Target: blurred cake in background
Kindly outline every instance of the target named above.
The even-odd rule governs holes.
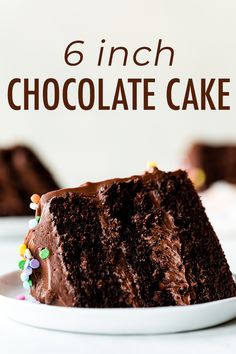
[[[186,168],[188,172],[190,177],[198,190],[203,190],[209,188],[214,182],[221,181],[225,181],[232,184],[236,184],[236,145],[211,145],[203,143],[194,143],[188,151],[185,163],[186,163]]]
[[[189,176],[194,184],[200,195],[203,204],[211,221],[219,236],[223,235],[236,236],[236,151],[236,145],[230,144],[218,145],[212,145],[204,143],[194,143],[188,151],[184,166],[187,171]]]
[[[31,149],[25,146],[18,145],[11,148],[4,149],[0,149],[0,216],[21,216],[31,214],[28,204],[30,196],[36,191],[40,195],[49,191],[54,190],[59,188],[51,174]]]

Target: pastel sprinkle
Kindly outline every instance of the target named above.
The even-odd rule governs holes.
[[[40,197],[38,194],[33,194],[30,199],[31,199],[32,202],[36,204],[38,204],[39,203],[41,198]]]
[[[28,281],[24,281],[26,282],[23,282],[23,287],[27,290],[31,289],[30,288],[29,283],[28,285]]]
[[[30,265],[30,261],[28,258],[25,262],[24,267],[24,269],[27,269]]]
[[[24,252],[24,257],[28,259],[31,259],[32,257],[32,255],[29,249],[26,249],[25,254]]]
[[[30,203],[30,209],[35,210],[37,210],[39,206],[39,205],[34,203]]]
[[[31,275],[33,270],[31,269],[33,268],[29,267],[25,269],[24,272],[26,274],[29,276]]]
[[[32,281],[30,280],[26,281],[23,282],[23,287],[27,290],[29,290],[32,286]]]
[[[25,260],[21,260],[18,262],[18,266],[20,270],[24,270]]]
[[[41,303],[37,300],[33,298],[32,297],[31,302],[35,304],[39,304]]]
[[[45,248],[43,249],[42,249],[39,253],[40,258],[44,260],[45,259],[49,257],[50,253],[51,252],[47,249],[49,248]]]
[[[36,269],[40,267],[40,262],[36,259],[32,259],[30,262],[30,266],[32,269]]]
[[[23,257],[27,247],[26,246],[25,244],[21,244],[19,247],[19,255]]]
[[[29,280],[29,275],[28,275],[24,272],[22,272],[20,276],[21,280],[24,282]]]
[[[35,219],[37,220],[38,224],[41,218],[41,216],[36,216]]]
[[[23,295],[17,295],[16,298],[18,300],[26,300],[26,297]]]
[[[147,169],[153,168],[158,166],[157,165],[156,162],[147,162]]]
[[[38,223],[36,219],[34,218],[35,219],[31,219],[29,222],[29,229],[31,229],[37,226]]]

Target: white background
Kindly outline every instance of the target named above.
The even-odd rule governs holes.
[[[63,186],[75,186],[87,180],[96,180],[116,176],[123,176],[144,171],[147,160],[155,160],[162,169],[172,169],[179,166],[187,146],[193,139],[204,139],[216,141],[235,141],[236,118],[235,113],[235,16],[236,4],[234,0],[222,1],[213,0],[203,1],[166,1],[162,0],[138,1],[86,1],[70,0],[64,1],[0,0],[0,115],[1,119],[0,142],[1,146],[17,142],[29,143],[37,150],[51,168]],[[56,78],[61,82],[70,77],[81,78],[85,77],[104,78],[106,95],[107,100],[111,99],[115,80],[119,77],[156,77],[158,91],[158,109],[154,111],[104,111],[100,112],[96,109],[86,112],[79,110],[72,112],[61,108],[52,112],[42,109],[38,111],[12,111],[7,104],[6,91],[9,82],[13,77],[28,78],[40,78],[41,82],[50,76]],[[231,111],[172,111],[167,107],[165,99],[165,86],[169,79],[175,77],[181,78],[182,82],[176,92],[176,100],[182,100],[186,78],[191,77],[198,83],[201,77],[206,78],[228,77],[232,80],[229,86],[231,96],[225,100],[231,104]],[[163,56],[158,67],[151,65],[143,67],[136,67],[129,58],[127,67],[122,67],[116,59],[112,68],[105,66],[98,68],[96,64],[100,42],[102,38],[106,38],[106,48],[123,45],[129,48],[130,54],[139,46],[148,46],[152,48],[149,58],[152,62],[158,38],[163,38],[163,44],[172,46],[175,50],[174,64],[169,68],[167,57]],[[64,62],[64,50],[69,43],[77,39],[85,40],[84,61],[79,67],[69,67]],[[22,94],[19,89],[19,102]]]
[[[235,88],[236,61],[235,40],[235,24],[236,2],[232,0],[225,1],[209,0],[181,0],[177,1],[153,0],[147,1],[131,0],[110,1],[50,0],[0,0],[0,146],[20,142],[32,145],[51,168],[63,186],[75,186],[87,180],[96,180],[116,176],[124,176],[143,171],[147,160],[155,160],[162,169],[172,169],[179,166],[189,143],[195,139],[204,139],[212,141],[236,141]],[[235,353],[236,320],[220,327],[190,333],[156,336],[92,336],[61,333],[30,328],[7,320],[0,313],[0,352],[5,354],[29,352],[42,353],[71,351],[85,353],[171,353]],[[159,91],[157,111],[115,112],[82,111],[70,112],[63,109],[51,112],[42,109],[38,112],[13,112],[7,105],[6,86],[13,77],[40,78],[41,82],[48,77],[55,77],[61,82],[70,77],[80,78],[87,77],[96,78],[103,77],[106,83],[106,97],[112,97],[112,88],[116,77],[153,77],[157,80]],[[231,105],[231,111],[172,111],[165,106],[164,88],[168,79],[179,76],[184,81],[191,76],[196,82],[201,78],[227,77],[231,79],[230,89],[231,95],[228,101]],[[164,59],[159,66],[135,67],[130,60],[125,68],[116,63],[112,68],[97,68],[96,61],[100,40],[106,38],[107,47],[124,45],[129,48],[131,54],[139,46],[149,46],[154,49],[150,56],[151,61],[158,38],[162,38],[164,44],[172,46],[175,50],[174,66],[169,67]],[[68,43],[79,38],[86,42],[84,64],[77,68],[67,67],[64,62],[64,51]],[[1,274],[15,269],[17,240],[10,240],[1,243]],[[234,240],[221,239],[231,266],[235,271]],[[183,87],[175,97],[181,100]]]

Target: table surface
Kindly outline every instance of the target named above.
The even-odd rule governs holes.
[[[40,353],[64,353],[71,350],[85,354],[89,353],[104,354],[108,353],[117,354],[126,353],[133,354],[146,353],[150,354],[159,352],[163,354],[172,352],[172,350],[177,354],[212,353],[216,354],[229,353],[236,353],[236,319],[223,325],[208,329],[177,334],[134,336],[127,335],[123,336],[89,335],[53,331],[35,328],[20,324],[10,320],[0,315],[0,354],[19,354],[30,351],[35,354]],[[0,238],[1,256],[1,260],[0,275],[16,269],[17,255],[17,248],[21,240],[14,239],[10,240]],[[234,255],[236,252],[236,234],[235,237],[226,237],[221,239],[221,242],[232,270],[236,272],[236,258]]]

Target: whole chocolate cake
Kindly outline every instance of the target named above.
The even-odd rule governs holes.
[[[30,230],[20,248],[20,255],[23,257],[18,266],[23,270],[21,277],[24,287],[30,290],[32,295],[42,303],[66,306],[85,307],[151,307],[155,306],[196,304],[236,296],[236,286],[218,239],[206,215],[200,200],[191,182],[184,171],[165,173],[154,167],[143,175],[122,179],[109,180],[99,183],[86,183],[78,188],[57,190],[43,195],[40,200],[38,196],[31,197],[37,206],[37,226]]]
[[[203,143],[197,143],[192,145],[188,152],[186,160],[186,167],[189,172],[189,174],[195,185],[197,189],[202,190],[206,189],[211,186],[214,182],[222,180],[236,185],[236,145],[211,145]]]
[[[32,150],[24,146],[17,146],[7,149],[0,149],[0,216],[17,216],[29,214],[28,201],[31,195],[36,191],[40,194],[46,193],[51,190],[59,188],[57,184],[49,172],[40,161]]]

